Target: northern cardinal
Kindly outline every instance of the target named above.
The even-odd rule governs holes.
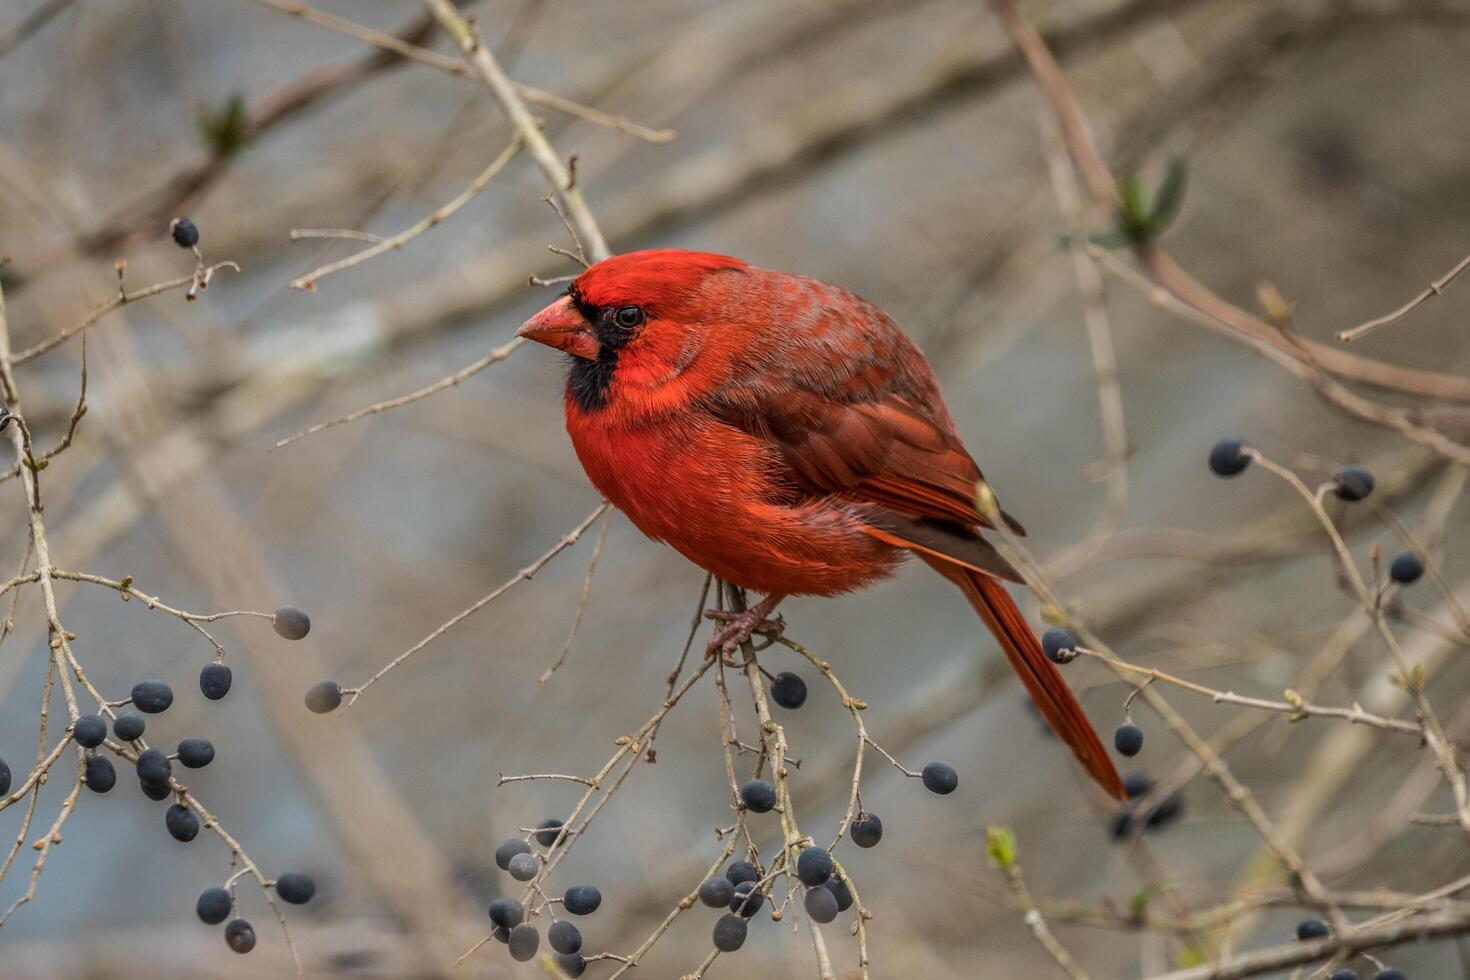
[[[572,355],[564,396],[567,427],[579,459],[594,485],[640,529],[725,581],[767,596],[716,634],[716,643],[748,636],[786,595],[832,595],[857,589],[891,574],[908,555],[915,555],[959,587],[1002,647],[1043,716],[1104,791],[1126,800],[1123,783],[1090,723],[1001,582],[1020,578],[979,532],[992,525],[976,508],[983,475],[961,443],[925,357],[887,314],[850,292],[809,278],[757,268],[729,256],[678,250],[648,250],[614,256],[585,269],[562,296],[526,322],[517,334]]]

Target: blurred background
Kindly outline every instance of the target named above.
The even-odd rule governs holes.
[[[89,332],[89,409],[72,448],[41,474],[54,563],[120,579],[186,610],[306,608],[313,632],[292,645],[254,619],[220,624],[236,687],[222,703],[205,702],[194,679],[213,651],[187,626],[101,589],[64,588],[62,616],[92,680],[117,699],[141,676],[169,680],[179,701],[149,726],[156,741],[206,735],[219,757],[188,784],[266,871],[309,870],[321,894],[289,917],[309,976],[440,976],[486,930],[485,903],[513,885],[492,862],[498,840],[572,808],[582,787],[568,782],[497,783],[498,773],[593,773],[659,705],[698,598],[702,573],[615,515],[567,665],[538,685],[571,629],[596,532],[382,680],[349,711],[316,717],[300,699],[323,676],[354,685],[551,547],[598,503],[563,433],[558,359],[531,348],[433,398],[267,451],[300,428],[420,387],[480,357],[555,293],[526,279],[574,271],[545,247],[568,244],[524,155],[447,222],[396,251],[297,291],[287,283],[362,243],[290,237],[292,228],[399,232],[457,195],[508,142],[511,132],[483,88],[247,0],[3,0],[0,30],[0,276],[18,349],[74,326],[115,293],[119,258],[129,289],[190,274],[195,261],[167,238],[173,216],[196,221],[206,261],[235,260],[193,304],[174,291],[114,311]],[[1414,524],[1448,473],[1428,451],[1338,415],[1287,374],[1109,277],[1105,306],[1126,423],[1126,488],[1109,507],[1099,389],[1063,213],[1048,172],[1044,105],[994,16],[972,0],[835,0],[612,4],[573,0],[486,0],[465,5],[513,78],[677,135],[660,145],[536,106],[616,251],[660,245],[714,250],[844,285],[887,309],[931,357],[964,439],[1080,614],[1125,657],[1241,693],[1275,698],[1329,642],[1344,648],[1316,690],[1326,704],[1386,697],[1382,644],[1344,628],[1355,608],[1302,501],[1261,471],[1224,484],[1203,463],[1216,438],[1238,434],[1317,484],[1342,462],[1366,462],[1380,477],[1380,501]],[[1165,245],[1201,280],[1249,309],[1262,279],[1295,304],[1295,328],[1315,340],[1398,305],[1464,255],[1470,221],[1470,9],[1459,3],[1206,0],[1027,0],[1022,9],[1053,40],[1113,168],[1155,184],[1172,156],[1189,162],[1188,201]],[[787,604],[787,627],[868,703],[867,730],[912,769],[939,758],[961,773],[954,796],[933,797],[870,754],[862,799],[887,829],[879,848],[842,853],[867,905],[874,977],[1045,977],[1053,970],[984,857],[986,823],[1014,825],[1029,886],[1038,897],[1122,908],[1147,885],[1163,885],[1178,912],[1231,897],[1260,842],[1207,779],[1188,783],[1184,819],[1120,846],[1067,752],[1043,732],[998,651],[951,586],[919,567],[859,596]],[[288,976],[290,960],[258,892],[240,891],[261,945],[240,958],[192,914],[197,892],[229,875],[228,850],[211,834],[181,845],[125,773],[111,795],[83,793],[34,895],[0,930],[4,977]],[[1264,716],[1229,746],[1226,759],[1334,888],[1427,889],[1470,870],[1462,838],[1442,827],[1374,823],[1427,757],[1411,738]],[[582,926],[588,952],[630,953],[705,873],[731,816],[714,689],[704,683],[679,704],[657,735],[657,764],[637,766],[552,881],[598,884],[606,901]],[[801,766],[791,782],[804,827],[830,835],[847,806],[852,721],[810,666],[776,648],[762,662],[807,677],[808,706],[779,715]],[[0,754],[21,774],[33,755],[46,652],[41,599],[28,589],[0,655]],[[1352,348],[1398,365],[1463,373],[1468,285]],[[1056,931],[1094,977],[1139,977],[1175,966],[1181,946],[1160,936],[1063,920]],[[26,415],[43,446],[64,432],[80,383],[76,340],[18,369]],[[711,977],[814,977],[806,927],[760,915],[744,950],[716,962]],[[411,0],[320,0],[322,10],[453,53]],[[679,918],[636,975],[671,978],[693,970],[708,951],[713,914],[699,907]],[[1120,720],[1128,688],[1088,660],[1067,672],[1104,737]],[[25,498],[15,481],[0,485],[0,568],[13,575],[26,549]],[[1147,743],[1131,769],[1186,776],[1192,756],[1143,709]],[[1461,975],[1454,942],[1396,952],[1411,977]],[[1341,513],[1357,556],[1400,547],[1373,511]],[[1241,726],[1240,709],[1165,690],[1202,733]],[[474,954],[454,976],[544,976],[493,945]],[[1443,571],[1452,584],[1467,575],[1464,508],[1448,511]],[[1300,912],[1275,909],[1236,938],[1243,945],[1285,942]],[[71,784],[66,759],[40,798],[29,840],[44,833]],[[1452,719],[1470,676],[1449,662],[1431,696]],[[0,890],[3,907],[25,894],[34,852],[24,847]],[[856,946],[837,924],[826,930],[839,977],[856,969]],[[1415,657],[1443,657],[1450,641],[1403,626]],[[0,839],[21,833],[18,805],[0,814]],[[1409,810],[1448,807],[1432,783]],[[1428,589],[1404,603],[1433,611]]]

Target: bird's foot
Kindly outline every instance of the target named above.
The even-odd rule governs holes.
[[[785,624],[781,615],[769,616],[778,600],[767,599],[745,611],[733,612],[714,610],[705,610],[705,617],[723,624],[715,632],[706,650],[706,656],[711,658],[719,654],[724,654],[726,666],[738,666],[730,659],[736,649],[753,635],[757,634],[769,637],[779,636],[784,632]]]

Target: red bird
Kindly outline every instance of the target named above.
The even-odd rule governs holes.
[[[1125,800],[1123,782],[1080,707],[1001,582],[1020,578],[979,532],[991,524],[976,508],[982,474],[961,443],[925,357],[888,315],[850,292],[812,279],[760,269],[728,256],[677,250],[649,250],[615,256],[586,269],[560,298],[525,323],[517,334],[573,355],[564,395],[567,427],[578,456],[592,483],[640,529],[722,579],[767,597],[717,634],[712,648],[749,634],[786,595],[831,595],[857,589],[891,574],[906,557],[914,554],[960,588],[998,641],[1046,720],[1108,794]]]

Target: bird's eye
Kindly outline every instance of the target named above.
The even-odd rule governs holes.
[[[634,306],[626,306],[618,309],[614,315],[615,322],[620,327],[626,329],[632,329],[642,325],[645,320],[645,314],[641,308]]]

